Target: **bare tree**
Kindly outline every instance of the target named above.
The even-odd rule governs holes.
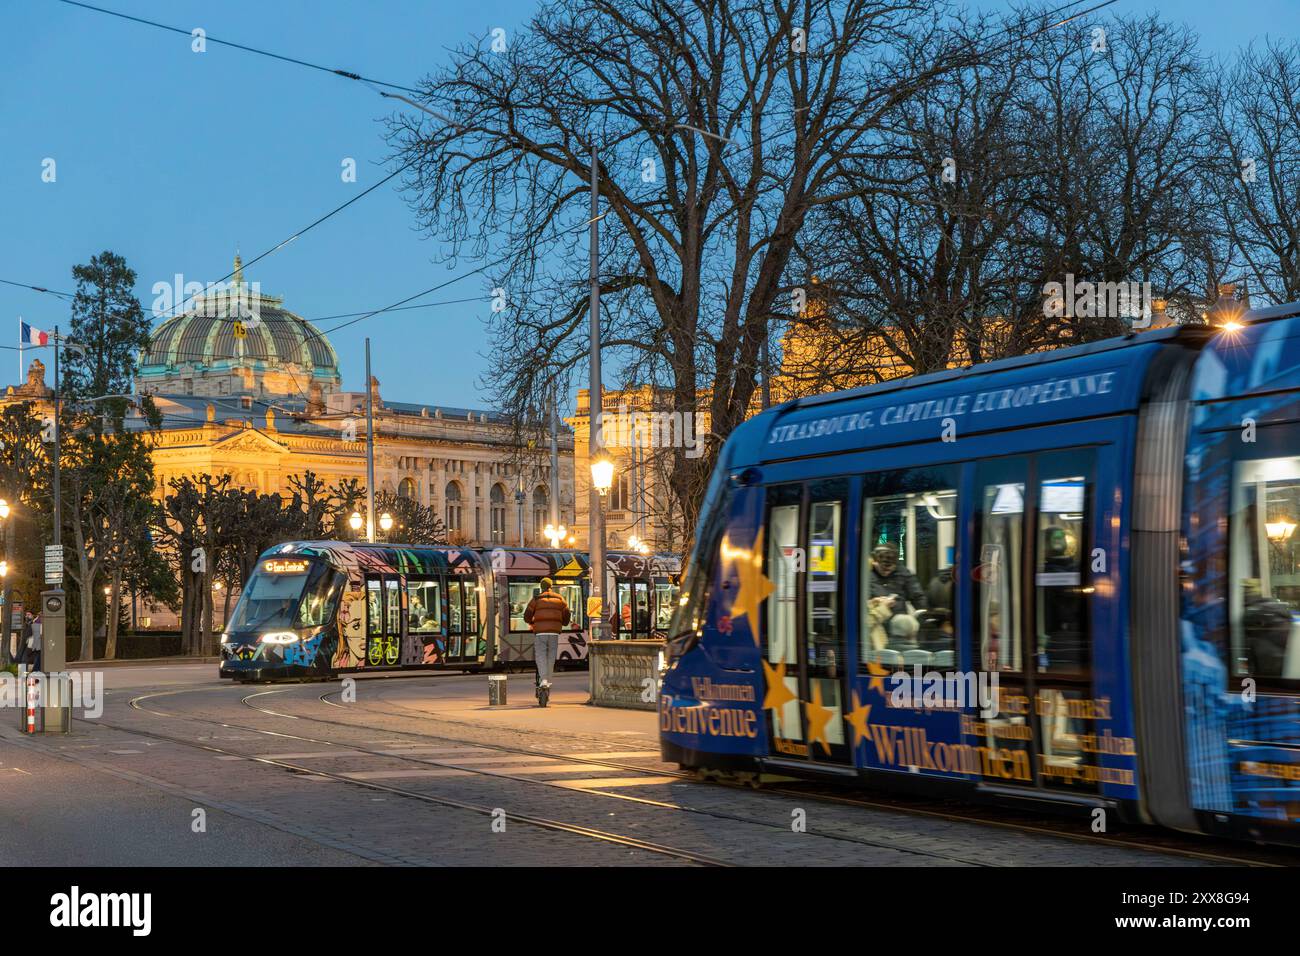
[[[1216,198],[1223,228],[1231,244],[1230,261],[1222,261],[1207,279],[1213,285],[1242,267],[1274,303],[1300,299],[1300,42],[1247,48],[1232,66],[1218,71],[1211,88],[1213,152],[1206,176]]]
[[[1153,296],[1188,301],[1201,293],[1216,229],[1199,171],[1206,155],[1204,71],[1193,34],[1150,17],[1093,23],[1081,20],[1055,29],[1045,17],[1031,27],[981,16],[953,25],[970,45],[998,52],[937,79],[889,115],[878,153],[846,159],[846,177],[858,186],[853,197],[817,212],[819,225],[800,248],[807,269],[823,278],[807,313],[797,319],[792,340],[794,390],[816,390],[928,371],[1091,340],[1127,331],[1132,319],[1113,312],[1045,317],[1044,292],[1049,282],[1151,283]],[[1016,38],[993,47],[998,35]]]
[[[553,385],[568,387],[585,364],[587,291],[584,231],[593,159],[603,218],[600,278],[604,345],[624,379],[669,387],[676,411],[695,411],[705,394],[711,426],[706,454],[694,460],[677,448],[670,484],[689,527],[721,440],[750,413],[773,314],[796,243],[813,209],[842,199],[841,160],[869,144],[883,117],[967,52],[942,30],[943,11],[922,0],[559,0],[546,6],[504,50],[486,45],[461,49],[453,65],[423,83],[423,99],[456,123],[436,124],[402,115],[392,118],[390,136],[402,159],[415,161],[406,180],[422,227],[460,249],[494,257],[490,285],[501,291],[490,382],[513,412],[537,405]]]

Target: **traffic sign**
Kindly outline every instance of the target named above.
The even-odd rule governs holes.
[[[61,584],[63,580],[64,550],[62,544],[45,545],[44,583],[49,584]]]

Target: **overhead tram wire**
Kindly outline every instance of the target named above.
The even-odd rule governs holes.
[[[419,95],[419,91],[405,86],[362,76],[354,72],[323,65],[239,43],[205,35],[206,42],[229,47],[258,55],[328,73],[352,80],[374,84]],[[58,0],[61,2],[73,6],[192,38],[192,31],[151,20],[96,6],[76,0]]]

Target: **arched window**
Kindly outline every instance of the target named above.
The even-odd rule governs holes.
[[[506,501],[504,488],[500,484],[492,485],[490,493],[490,517],[491,539],[493,543],[504,543],[506,526]]]
[[[463,532],[463,517],[461,491],[459,484],[453,481],[448,483],[445,490],[446,506],[446,523],[448,531]]]
[[[399,483],[397,493],[399,497],[410,499],[415,499],[418,494],[417,486],[414,479],[410,477],[406,477]]]
[[[545,487],[539,486],[533,492],[533,537],[540,541],[543,537],[543,532],[549,521],[549,501]]]

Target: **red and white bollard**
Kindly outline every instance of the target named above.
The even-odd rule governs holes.
[[[34,734],[36,729],[37,686],[37,679],[34,677],[29,677],[26,682],[27,686],[27,700],[25,733]]]

